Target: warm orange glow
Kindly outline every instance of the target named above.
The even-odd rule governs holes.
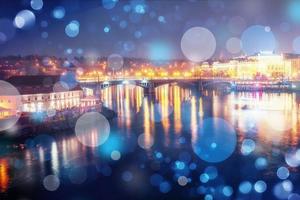
[[[6,191],[7,191],[9,183],[9,182],[8,165],[7,160],[2,159],[1,161],[0,159],[0,190],[2,193]]]

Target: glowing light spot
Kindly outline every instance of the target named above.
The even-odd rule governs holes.
[[[268,51],[273,52],[276,48],[277,45],[275,37],[271,30],[270,31],[266,31],[265,26],[257,25],[253,25],[255,26],[251,26],[244,31],[241,38],[243,51],[248,55],[252,55],[258,53],[262,51]]]
[[[17,28],[22,29],[28,29],[34,26],[35,22],[36,19],[34,13],[29,10],[21,10],[16,16],[14,20],[14,24]]]
[[[246,139],[242,142],[241,153],[244,155],[248,155],[252,153],[255,149],[256,145],[254,141],[250,139]]]
[[[205,194],[204,200],[213,200],[213,196],[209,194],[207,194],[206,196]]]
[[[287,180],[276,184],[273,189],[273,192],[274,196],[278,198],[279,199],[287,199],[291,193],[293,189],[293,183],[292,185],[291,181]]]
[[[32,9],[37,10],[41,10],[43,7],[43,0],[31,0],[30,4],[31,4]]]
[[[145,14],[146,10],[144,5],[140,4],[138,4],[134,7],[136,8],[134,9],[136,13],[141,14]]]
[[[145,149],[149,149],[153,146],[154,142],[154,140],[152,136],[150,135],[140,134],[138,137],[138,144],[141,148]]]
[[[249,193],[252,189],[252,184],[250,182],[246,181],[245,181],[241,183],[240,183],[239,187],[239,191],[243,194],[245,194]]]
[[[233,194],[233,190],[232,187],[228,186],[224,186],[222,190],[223,194],[225,195],[223,196],[229,197]]]
[[[44,186],[46,190],[51,191],[55,191],[59,188],[60,184],[60,182],[59,178],[55,175],[50,175],[46,176],[43,180],[43,186]]]
[[[158,19],[159,22],[162,23],[166,23],[166,20],[164,16],[159,16]]]
[[[224,120],[219,118],[208,118],[203,121],[202,127],[200,127],[197,139],[193,144],[193,149],[196,154],[203,160],[207,162],[218,163],[216,162],[221,162],[227,159],[233,152],[236,146],[236,140],[237,142],[236,134],[232,126]]]
[[[54,9],[52,12],[52,16],[57,19],[61,19],[64,18],[66,12],[64,7],[59,6],[55,8]]]
[[[288,151],[285,155],[285,160],[287,164],[291,167],[298,167],[300,164],[300,150],[292,150]]]
[[[254,190],[258,193],[262,193],[266,191],[267,187],[267,185],[264,181],[260,180],[258,181],[254,184]]]
[[[120,152],[115,150],[116,151],[112,151],[111,155],[111,159],[116,161],[120,159],[121,157],[121,156]]]
[[[177,181],[180,186],[184,186],[187,185],[188,181],[188,179],[184,176],[180,176]]]
[[[265,30],[266,32],[270,32],[271,31],[271,27],[267,26],[266,25]]]
[[[105,26],[103,30],[105,33],[109,33],[110,31],[110,26]]]
[[[278,178],[283,180],[288,178],[290,173],[289,174],[289,170],[285,167],[280,167],[279,169],[278,167],[277,174]]]
[[[71,21],[65,28],[65,31],[66,35],[72,38],[73,38],[77,36],[78,36],[79,32],[80,26],[79,22],[75,20]]]
[[[97,112],[90,112],[83,114],[77,121],[75,127],[75,132],[78,140],[84,145],[91,147],[96,147],[105,143],[109,136],[110,132],[110,127],[109,123],[105,117],[101,114]]]
[[[200,175],[200,181],[203,183],[207,183],[209,180],[209,175],[205,173],[204,173]]]
[[[216,47],[216,40],[214,36],[208,29],[201,27],[193,27],[185,32],[181,40],[181,49],[186,58],[194,62],[201,62],[206,60],[210,58],[214,54]]]
[[[260,170],[265,169],[267,168],[268,162],[266,158],[260,157],[256,159],[255,164],[256,169]]]

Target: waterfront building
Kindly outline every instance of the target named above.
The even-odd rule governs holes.
[[[7,81],[17,88],[20,93],[21,102],[22,106],[21,111],[24,112],[41,112],[50,110],[54,110],[59,111],[65,109],[69,109],[75,107],[79,107],[83,98],[83,93],[82,89],[78,86],[70,89],[64,88],[65,87],[60,80],[60,76],[15,76],[8,79]],[[0,107],[12,110],[16,110],[16,108],[12,108],[8,106],[1,106],[13,101],[15,97],[11,96],[11,97],[0,96]],[[15,104],[9,104],[12,106]],[[6,113],[3,111],[4,115]]]
[[[282,55],[278,55],[268,52],[262,52],[256,55],[247,57],[241,57],[224,62],[213,62],[212,67],[213,75],[217,77],[224,77],[240,79],[286,79],[284,80],[292,79],[296,79],[300,78],[299,70],[300,68],[300,57],[297,55],[292,56],[283,54]]]

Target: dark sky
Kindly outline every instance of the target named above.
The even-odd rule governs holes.
[[[0,0],[0,20],[14,20],[17,13],[25,9],[32,11],[36,17],[35,24],[26,30],[16,28],[15,33],[9,40],[0,42],[0,55],[33,54],[42,54],[63,56],[69,54],[73,56],[80,54],[90,56],[105,56],[115,53],[125,56],[150,58],[161,55],[153,55],[153,47],[158,54],[166,54],[166,58],[182,58],[181,45],[181,38],[188,29],[195,26],[205,27],[212,32],[216,39],[217,46],[214,54],[215,58],[236,56],[242,53],[232,54],[226,48],[226,42],[232,37],[241,38],[243,31],[254,25],[269,26],[276,39],[276,52],[293,52],[293,40],[300,35],[300,23],[291,17],[288,8],[290,3],[298,0],[169,0],[134,0],[130,1],[124,0],[119,0],[112,9],[105,9],[101,0],[43,0],[43,8],[37,11],[31,8],[30,0]],[[67,36],[64,29],[72,20],[76,20],[80,23],[79,34],[73,38]],[[55,19],[52,13],[56,6],[62,6],[67,11],[63,19]],[[0,35],[8,28],[0,24]],[[242,28],[243,30],[231,30],[235,28]],[[44,27],[46,21],[48,26]],[[109,30],[108,34],[104,30]]]

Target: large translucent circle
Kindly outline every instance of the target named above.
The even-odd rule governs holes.
[[[113,70],[118,70],[122,68],[124,63],[123,57],[121,55],[117,54],[113,54],[109,56],[107,61],[108,63],[108,67]]]
[[[35,20],[36,20],[35,16],[32,11],[28,10],[23,10],[19,12],[16,16],[14,20],[14,24],[17,28],[22,29],[26,29],[30,28],[35,24]]]
[[[17,122],[20,117],[22,109],[22,105],[20,93],[18,91],[14,86],[7,82],[3,81],[0,80],[0,100],[1,98],[0,105],[0,131],[6,130],[14,126]]]
[[[262,51],[268,51],[273,52],[276,48],[276,40],[274,35],[270,29],[260,25],[255,25],[247,28],[243,33],[241,38],[242,44],[242,48],[245,53],[249,55],[252,55],[258,53]]]
[[[181,49],[186,58],[194,62],[201,62],[206,60],[212,57],[215,51],[216,47],[216,40],[213,34],[208,29],[201,27],[193,27],[186,31],[183,36],[181,40]]]
[[[236,133],[232,126],[224,120],[219,118],[208,118],[203,121],[201,128],[199,128],[197,138],[192,147],[195,153],[203,160],[207,162],[214,163],[221,162],[227,159],[234,151],[236,147],[237,139]]]
[[[77,121],[75,127],[75,132],[78,140],[84,145],[91,147],[96,147],[103,144],[108,138],[110,133],[110,125],[107,119],[101,114],[97,112],[88,112],[81,116]]]

